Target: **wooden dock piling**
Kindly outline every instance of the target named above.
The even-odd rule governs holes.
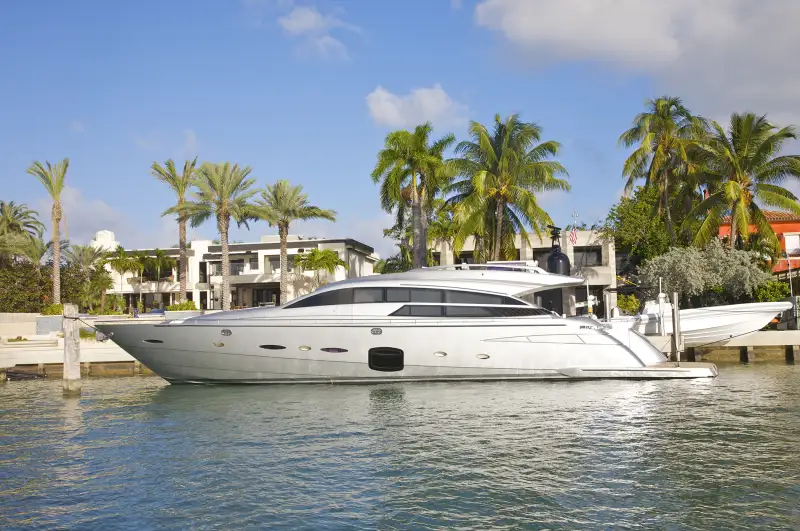
[[[64,337],[63,385],[63,396],[80,396],[81,392],[80,337],[80,324],[78,320],[78,309],[76,305],[72,304],[64,304],[64,311],[63,327]]]

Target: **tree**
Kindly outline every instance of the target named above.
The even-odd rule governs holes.
[[[382,207],[388,212],[397,212],[399,216],[403,215],[397,209],[403,209],[407,199],[411,207],[412,215],[414,267],[423,267],[426,262],[426,247],[425,224],[422,219],[423,211],[434,195],[434,190],[441,187],[440,179],[445,171],[442,153],[456,140],[453,135],[449,134],[431,144],[432,125],[428,122],[416,127],[414,131],[400,130],[387,134],[383,149],[378,153],[376,165],[371,175],[374,183],[381,183],[380,194]]]
[[[146,252],[138,251],[133,254],[132,263],[133,270],[137,273],[138,277],[137,281],[139,292],[139,306],[143,306],[143,295],[144,273],[150,264],[150,258]]]
[[[250,189],[256,181],[247,177],[252,172],[249,166],[241,167],[237,164],[226,162],[219,164],[204,163],[198,170],[194,181],[195,189],[191,199],[169,209],[164,213],[185,214],[192,227],[197,227],[209,218],[214,217],[219,232],[222,258],[222,310],[230,310],[230,270],[228,240],[228,235],[231,219],[239,226],[248,226],[248,220],[255,219],[256,213],[250,200],[258,191]]]
[[[101,249],[96,248],[89,245],[73,245],[64,250],[64,256],[68,264],[73,265],[84,271],[89,271],[94,269],[104,260],[106,253]]]
[[[672,193],[682,184],[678,182],[676,177],[694,172],[694,165],[690,163],[690,152],[705,135],[706,123],[702,118],[692,116],[679,98],[664,96],[655,100],[645,101],[647,111],[636,116],[631,127],[620,136],[619,144],[626,147],[638,146],[626,160],[623,167],[623,177],[627,177],[625,188],[627,194],[632,190],[636,181],[645,178],[645,188],[656,187],[660,193],[658,211],[664,210],[666,214],[665,219],[671,245],[677,244],[670,203]]]
[[[93,269],[90,273],[89,285],[90,301],[90,309],[92,309],[94,301],[99,299],[100,309],[101,315],[105,310],[105,299],[107,290],[112,289],[113,287],[113,281],[109,272],[104,267],[100,266]]]
[[[177,264],[175,259],[166,255],[165,251],[156,248],[150,260],[151,266],[155,269],[156,275],[156,282],[159,283],[162,279],[161,273],[163,269],[171,271]]]
[[[44,231],[44,225],[39,221],[37,212],[31,209],[25,204],[17,204],[13,201],[8,202],[0,201],[0,235],[15,234],[23,235],[32,238],[41,238]]]
[[[280,239],[280,269],[281,273],[280,288],[280,300],[281,306],[287,302],[288,286],[288,264],[287,241],[290,224],[295,221],[317,219],[336,221],[336,212],[332,210],[325,210],[313,205],[309,204],[307,194],[302,193],[302,186],[292,186],[287,180],[280,180],[276,183],[269,186],[261,192],[261,197],[257,202],[256,208],[258,217],[266,221],[271,226],[277,226]]]
[[[64,188],[65,177],[68,170],[69,158],[64,158],[61,162],[54,165],[46,161],[46,167],[40,162],[36,161],[26,171],[37,178],[42,184],[53,201],[52,212],[52,229],[53,261],[56,265],[61,263],[61,252],[60,223],[63,215],[60,198]],[[61,304],[60,267],[52,267],[53,296],[52,304]]]
[[[637,187],[631,196],[621,198],[619,202],[612,207],[600,232],[603,239],[614,242],[617,252],[628,254],[628,261],[631,266],[636,267],[642,262],[660,255],[668,251],[670,247],[670,239],[666,224],[664,210],[660,214],[654,211],[660,199],[660,192],[654,187]]]
[[[700,246],[704,245],[717,235],[719,225],[725,215],[730,215],[731,228],[729,244],[732,248],[739,236],[744,242],[749,239],[751,226],[777,250],[780,246],[774,231],[757,201],[778,208],[800,215],[800,205],[796,196],[780,185],[791,178],[796,179],[800,177],[800,155],[777,155],[786,142],[797,138],[794,127],[784,127],[779,129],[768,121],[765,116],[758,116],[752,113],[739,114],[733,113],[727,132],[716,122],[712,122],[712,135],[700,147],[700,164],[713,192],[692,211],[693,215],[703,217],[702,222],[694,237],[693,244]]]
[[[315,288],[321,286],[320,272],[325,271],[333,276],[337,267],[342,267],[347,271],[348,265],[339,256],[337,251],[330,249],[320,249],[314,248],[307,252],[295,256],[295,263],[302,271],[313,271]]]
[[[714,239],[702,249],[697,247],[675,248],[664,254],[649,260],[640,268],[640,275],[644,288],[654,295],[661,278],[664,293],[680,292],[685,301],[701,306],[739,301],[748,296],[752,297],[758,287],[763,285],[771,280],[772,276],[761,267],[759,255],[755,252],[725,248],[718,238]]]
[[[455,149],[457,158],[451,162],[462,179],[454,183],[449,189],[456,194],[448,200],[459,207],[461,229],[456,243],[458,248],[467,236],[476,234],[489,240],[490,254],[494,260],[499,260],[502,254],[508,256],[514,248],[514,237],[516,233],[528,240],[526,226],[530,226],[541,238],[541,226],[552,223],[551,217],[537,204],[536,193],[557,190],[570,190],[569,184],[557,175],[568,175],[561,163],[547,159],[558,154],[561,145],[554,141],[540,142],[541,127],[534,123],[522,122],[517,114],[512,114],[503,121],[498,113],[491,132],[483,125],[474,121],[469,124],[470,140],[460,142]]]
[[[162,216],[177,214],[179,230],[179,276],[180,280],[179,295],[179,303],[187,300],[186,294],[187,288],[188,262],[186,252],[186,230],[187,218],[183,206],[186,200],[186,195],[196,176],[196,168],[197,157],[192,160],[184,162],[183,172],[179,174],[172,159],[167,160],[163,167],[155,161],[151,167],[151,174],[162,182],[167,184],[175,194],[177,199],[177,204],[163,213]]]
[[[120,292],[123,292],[123,278],[125,273],[135,271],[134,259],[127,253],[121,245],[118,245],[114,251],[114,252],[109,255],[107,261],[112,270],[118,273],[120,277]]]

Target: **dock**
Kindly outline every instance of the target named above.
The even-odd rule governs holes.
[[[793,363],[800,358],[800,330],[767,330],[753,332],[722,341],[707,344],[702,346],[686,348],[682,355],[682,361],[738,362],[745,363],[764,361],[783,361],[787,363]],[[671,334],[663,336],[645,336],[656,348],[669,355],[671,342]]]

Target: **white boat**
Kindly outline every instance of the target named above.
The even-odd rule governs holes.
[[[565,318],[519,299],[520,295],[554,287],[582,284],[583,279],[549,274],[537,268],[491,266],[447,266],[421,269],[399,274],[369,276],[332,283],[282,306],[220,312],[156,324],[125,320],[100,322],[95,325],[113,341],[160,376],[174,383],[371,383],[397,381],[510,380],[625,378],[707,378],[718,376],[713,363],[671,363],[627,322],[601,323],[589,318]]]
[[[792,309],[792,302],[763,302],[716,306],[692,309],[679,309],[681,333],[685,347],[696,347],[717,345],[722,346],[727,340],[757,331],[766,326],[779,314]],[[633,322],[637,331],[641,334],[652,336],[672,334],[672,304],[666,301],[666,295],[661,293],[658,301],[649,301],[637,316],[613,318],[610,322],[619,321]]]

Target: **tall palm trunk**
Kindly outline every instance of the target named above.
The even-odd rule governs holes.
[[[420,201],[421,205],[420,212],[420,241],[422,242],[423,266],[427,266],[428,250],[428,235],[429,213],[430,205],[428,201],[426,201],[426,192],[424,188],[422,188]]]
[[[279,224],[280,252],[280,304],[282,305],[286,304],[288,297],[288,253],[287,249],[288,231],[288,225]]]
[[[100,296],[100,313],[103,314],[104,312],[105,306],[105,302],[106,290],[102,288]]]
[[[504,204],[502,200],[497,200],[495,215],[496,219],[495,236],[493,246],[493,261],[500,261],[500,255],[502,231],[503,216],[504,210]]]
[[[422,238],[421,203],[420,193],[417,187],[417,177],[415,172],[412,176],[411,200],[412,206],[412,230],[414,242],[413,245],[413,268],[420,268],[425,266],[425,250],[426,246]]]
[[[676,239],[671,213],[668,188],[669,186],[669,172],[665,171],[664,183],[663,198],[662,199],[666,213],[666,221],[668,232],[670,238],[671,246],[674,247],[676,243]]]
[[[60,223],[62,216],[61,204],[55,200],[52,209],[53,236],[52,245],[53,254],[52,277],[53,291],[52,304],[61,304],[60,268],[61,249],[60,244]]]
[[[180,214],[179,219],[179,274],[180,278],[179,297],[179,302],[185,302],[187,299],[186,295],[187,287],[187,282],[188,268],[186,252],[186,214]]]
[[[220,239],[222,259],[222,310],[230,310],[230,265],[229,258],[228,237],[229,219],[227,215],[218,215],[218,227],[220,235]]]

